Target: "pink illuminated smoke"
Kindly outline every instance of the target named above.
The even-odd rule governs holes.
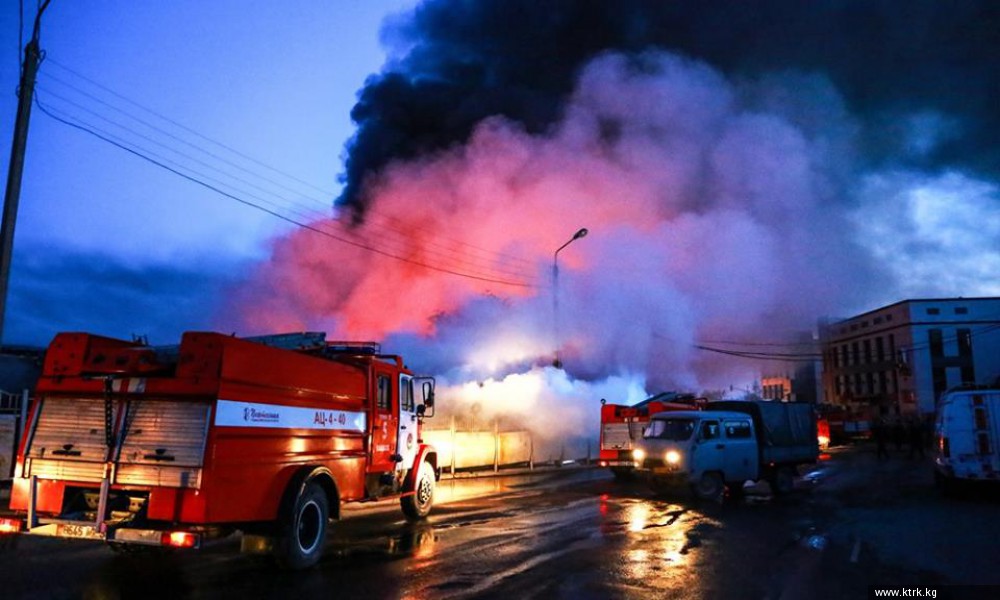
[[[241,296],[238,311],[247,328],[265,331],[324,328],[333,337],[385,340],[388,350],[405,352],[414,368],[433,371],[457,389],[468,382],[499,381],[550,363],[554,344],[551,266],[554,251],[582,226],[591,232],[559,255],[559,337],[570,382],[639,381],[650,392],[681,388],[700,390],[752,379],[760,374],[761,365],[701,352],[691,345],[702,340],[780,340],[792,332],[813,330],[817,318],[858,301],[875,276],[848,220],[855,128],[836,91],[822,78],[790,73],[757,81],[731,81],[706,65],[662,52],[635,57],[609,53],[592,62],[582,73],[561,121],[543,136],[530,135],[500,117],[483,120],[468,143],[371,173],[366,189],[369,210],[362,224],[323,222],[315,224],[414,261],[494,279],[524,282],[524,287],[455,276],[357,249],[303,229],[274,242],[272,258],[258,268]]]

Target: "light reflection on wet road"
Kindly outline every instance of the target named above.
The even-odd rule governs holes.
[[[579,468],[552,477],[527,476],[439,482],[437,506],[426,523],[411,524],[403,520],[396,504],[349,510],[331,532],[326,555],[317,568],[301,573],[276,572],[267,558],[239,555],[237,539],[217,542],[201,551],[161,556],[118,556],[99,546],[55,540],[23,539],[16,553],[4,553],[0,585],[15,597],[120,598],[157,596],[214,598],[218,597],[448,598],[640,598],[765,597],[781,587],[784,575],[774,565],[810,526],[787,518],[796,505],[746,504],[731,506],[695,503],[687,498],[654,498],[640,485],[616,485],[605,471]]]

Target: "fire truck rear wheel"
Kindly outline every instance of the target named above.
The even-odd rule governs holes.
[[[435,480],[434,470],[430,463],[425,462],[419,470],[412,495],[405,496],[400,500],[402,511],[407,518],[412,521],[423,519],[430,513],[433,503]]]
[[[315,481],[305,484],[288,514],[284,515],[275,549],[276,558],[283,567],[294,570],[307,568],[316,564],[321,557],[325,541],[329,511],[327,495]]]

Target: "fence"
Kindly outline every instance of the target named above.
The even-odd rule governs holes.
[[[28,390],[18,393],[9,392],[0,390],[0,481],[10,480],[13,475],[13,468],[22,425],[25,421],[29,400]]]
[[[495,472],[503,468],[518,467],[534,468],[538,464],[561,464],[570,459],[590,462],[590,444],[586,444],[586,458],[583,458],[583,448],[567,448],[564,443],[538,440],[530,431],[499,431],[499,421],[493,421],[492,431],[463,431],[456,428],[453,418],[448,429],[423,430],[423,440],[438,451],[438,466],[453,473],[459,470],[479,470],[492,468]]]

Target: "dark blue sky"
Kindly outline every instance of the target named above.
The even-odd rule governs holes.
[[[56,114],[87,125],[193,171],[229,184],[271,202],[294,203],[323,212],[339,192],[342,148],[353,131],[349,116],[358,88],[385,60],[379,44],[380,23],[386,15],[411,5],[409,0],[286,3],[231,1],[205,3],[195,0],[160,2],[54,0],[43,17],[41,46],[47,54],[38,77],[37,100]],[[165,344],[183,330],[225,325],[225,287],[250,263],[268,256],[267,240],[292,226],[181,178],[94,137],[56,121],[35,108],[32,116],[4,336],[4,342],[44,344],[59,330],[82,329],[115,336],[146,335]],[[0,157],[6,174],[15,112],[18,65],[18,2],[5,2],[0,12]],[[27,37],[36,4],[26,0],[24,31]],[[282,186],[264,194],[256,188],[274,184],[253,177],[262,174]],[[199,135],[227,145],[216,146]]]

